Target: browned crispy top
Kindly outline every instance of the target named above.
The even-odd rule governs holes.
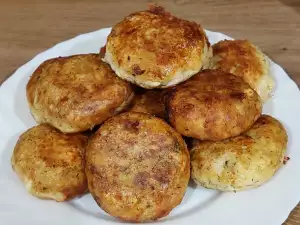
[[[148,114],[132,112],[121,114],[110,119],[103,124],[90,141],[87,152],[87,168],[86,168],[89,184],[89,188],[99,205],[106,211],[112,215],[126,220],[137,221],[142,221],[160,218],[168,214],[170,210],[180,203],[188,183],[190,170],[189,157],[185,143],[179,134],[164,121]]]
[[[161,118],[165,118],[163,98],[165,93],[166,92],[159,89],[154,89],[156,90],[148,90],[142,93],[136,95],[133,101],[133,103],[129,110],[129,111],[138,112],[142,112],[151,114]]]
[[[132,87],[129,83],[118,78],[106,63],[102,62],[97,54],[87,54],[85,55],[76,55],[68,57],[61,57],[48,60],[41,64],[33,74],[27,85],[27,98],[33,114],[36,119],[40,122],[45,122],[50,124],[65,132],[75,132],[89,129],[103,121],[115,113],[115,112],[133,93]]]
[[[141,79],[145,78],[145,80],[156,81],[167,80],[171,79],[175,72],[181,69],[186,70],[199,70],[201,66],[204,49],[205,46],[209,46],[208,40],[201,26],[193,22],[178,18],[172,15],[161,7],[153,6],[148,10],[134,13],[128,16],[121,22],[114,26],[108,38],[107,46],[107,50],[112,53],[115,63],[130,74],[137,76]]]
[[[218,70],[206,70],[197,74],[183,84],[177,86],[168,94],[167,103],[167,108],[170,121],[182,135],[198,138],[204,140],[218,140],[237,135],[252,125],[261,113],[261,104],[260,99],[256,92],[246,83],[240,78],[231,74]]]
[[[62,133],[50,126],[43,124],[29,129],[20,136],[13,153],[12,160],[13,167],[25,184],[28,185],[31,183],[31,188],[30,192],[39,197],[50,196],[54,196],[58,193],[62,193],[65,197],[55,200],[62,201],[77,194],[82,194],[87,188],[86,177],[84,173],[84,161],[85,149],[87,142],[87,137],[80,134],[75,134],[67,135]]]
[[[266,60],[260,50],[257,48],[247,40],[225,40],[217,43],[213,45],[213,53],[212,68],[218,68],[223,70],[227,72],[233,73],[234,75],[242,77],[251,87],[255,89],[257,81],[264,75],[266,74],[265,70],[267,69],[265,60]]]

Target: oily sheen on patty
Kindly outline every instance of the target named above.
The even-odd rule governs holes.
[[[84,131],[90,129],[123,110],[130,102],[133,98],[134,94],[131,84],[117,77],[107,64],[101,61],[99,55],[95,54],[84,54],[65,57],[61,57],[47,60],[38,67],[31,77],[27,85],[27,98],[32,115],[38,123],[46,123],[55,127],[65,133],[71,133]]]
[[[211,59],[209,68],[214,69],[220,69],[226,72],[228,72],[240,77],[247,83],[258,93],[264,103],[270,96],[275,83],[273,79],[270,74],[270,67],[268,58],[259,48],[255,46],[247,40],[225,40],[217,43],[212,46],[213,50],[213,58]]]
[[[166,99],[166,107],[169,121],[176,130],[185,136],[196,138],[202,140],[219,140],[238,135],[251,127],[261,114],[262,104],[259,96],[252,88],[239,77],[219,70],[206,70],[199,73],[184,83],[177,86],[172,90],[168,92]]]
[[[142,87],[150,89],[155,88],[164,88],[175,85],[189,78],[207,65],[211,54],[210,45],[204,31],[201,26],[195,23],[175,17],[161,7],[153,6],[149,10],[133,13],[117,24],[113,28],[107,39],[104,61],[108,63],[118,76]]]

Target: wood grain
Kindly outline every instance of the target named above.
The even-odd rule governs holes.
[[[294,0],[200,0],[168,0],[158,1],[144,0],[134,1],[112,0],[87,0],[83,1],[77,0],[42,0],[38,1],[32,0],[0,0],[0,83],[8,77],[20,66],[36,55],[57,43],[80,34],[111,26],[128,14],[135,11],[144,9],[151,3],[157,2],[176,15],[200,23],[207,29],[222,32],[236,38],[247,38],[260,47],[276,62],[281,65],[296,82],[300,85],[300,0]],[[296,207],[285,224],[292,225],[300,224],[300,207]]]

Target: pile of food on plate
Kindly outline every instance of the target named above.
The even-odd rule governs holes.
[[[23,182],[29,193],[40,198],[64,201],[90,192],[97,203],[104,211],[117,218],[128,221],[140,222],[159,219],[169,214],[172,209],[180,204],[191,177],[199,186],[222,191],[239,191],[257,187],[268,181],[283,164],[287,145],[287,133],[279,121],[268,115],[262,115],[262,106],[271,96],[274,82],[270,74],[269,59],[255,46],[246,40],[225,40],[211,46],[204,30],[199,24],[175,17],[159,6],[151,6],[149,10],[133,13],[113,27],[107,39],[107,43],[98,54],[84,54],[50,59],[42,63],[33,73],[26,87],[27,98],[32,115],[38,124],[21,135],[15,147],[11,161],[14,170]]]

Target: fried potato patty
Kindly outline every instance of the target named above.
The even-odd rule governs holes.
[[[141,112],[146,113],[157,116],[157,117],[164,118],[165,116],[165,106],[163,100],[164,96],[166,92],[162,91],[158,89],[148,90],[140,94],[136,93],[132,104],[128,111],[135,112]]]
[[[86,171],[89,189],[99,206],[108,213],[113,216],[128,221],[140,222],[157,219],[168,215],[170,211],[180,203],[184,195],[190,176],[190,163],[189,154],[186,146],[181,136],[163,120],[145,113],[129,112],[111,118],[105,122],[89,141],[86,159],[87,162]]]
[[[229,72],[235,75],[243,78],[260,96],[263,101],[265,101],[270,97],[274,84],[274,80],[270,75],[269,60],[266,55],[263,54],[260,49],[252,44],[247,40],[225,40],[217,43],[212,46],[213,50],[213,58],[211,59],[209,68],[214,69],[221,69],[225,71],[225,72]]]
[[[131,84],[118,78],[106,63],[102,62],[100,58],[97,54],[85,54],[81,55],[76,55],[68,57],[61,57],[48,60],[41,64],[33,74],[30,79],[27,85],[27,97],[30,109],[33,116],[38,123],[47,123],[66,133],[71,133],[83,131],[91,129],[96,125],[101,123],[110,117],[121,111],[124,107],[128,105],[133,98],[133,92]]]
[[[262,109],[262,105],[259,97],[253,89],[239,77],[227,73],[220,70],[206,70],[199,73],[184,83],[177,86],[169,92],[166,98],[166,107],[169,120],[175,129],[183,135],[203,140],[219,140],[238,135],[249,128],[257,120],[261,113]]]
[[[49,125],[42,124],[29,129],[20,136],[13,153],[11,160],[12,167],[24,184],[29,193],[39,198],[48,199],[53,199],[60,202],[73,198],[84,193],[87,189],[87,182],[84,167],[84,162],[85,150],[87,142],[87,137],[80,134],[64,134]]]
[[[201,26],[195,23],[175,17],[161,7],[157,6],[153,6],[148,10],[135,13],[128,16],[122,21],[115,25],[108,37],[106,46],[106,50],[104,59],[116,73],[120,77],[144,88],[152,89],[153,88],[163,88],[175,85],[189,78],[196,73],[203,67],[208,66],[208,62],[212,54],[209,42],[205,33]]]
[[[221,141],[216,142],[208,141],[195,141],[191,151],[191,156],[192,178],[199,184],[207,188],[215,189],[223,191],[239,191],[257,187],[268,181],[282,165],[287,146],[287,134],[280,122],[270,116],[262,115],[248,131],[239,136]]]

